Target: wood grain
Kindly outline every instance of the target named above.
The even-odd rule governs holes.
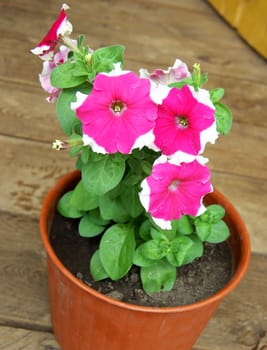
[[[53,334],[45,332],[37,332],[39,331],[31,332],[33,331],[18,328],[6,327],[0,326],[0,350],[33,350],[60,350],[60,348],[53,335]]]
[[[141,67],[149,69],[170,67],[178,56],[190,65],[198,61],[209,74],[208,88],[225,87],[224,102],[233,110],[234,120],[232,131],[226,138],[221,137],[215,145],[208,145],[204,155],[209,157],[213,184],[230,199],[245,220],[250,233],[253,253],[250,268],[246,277],[233,293],[223,301],[214,317],[193,350],[262,350],[267,348],[266,332],[267,248],[267,195],[267,131],[267,65],[215,12],[205,0],[139,0],[135,1],[83,0],[69,0],[70,9],[68,16],[74,26],[74,33],[85,33],[87,43],[93,48],[120,43],[126,46],[126,68],[137,71]],[[0,1],[1,20],[0,63],[0,143],[1,147],[0,168],[0,291],[1,298],[0,311],[0,350],[50,350],[59,348],[51,332],[45,256],[39,233],[38,218],[44,196],[59,177],[74,168],[75,160],[70,159],[67,152],[56,152],[51,149],[51,142],[56,138],[65,138],[55,117],[55,106],[45,101],[46,95],[39,86],[38,77],[43,63],[29,52],[43,36],[48,27],[55,18],[62,3],[60,0],[47,0],[44,7],[43,2],[31,0]]]

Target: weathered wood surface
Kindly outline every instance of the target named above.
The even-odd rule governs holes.
[[[231,108],[234,114],[234,122],[231,134],[225,138],[221,137],[215,146],[208,145],[206,155],[210,157],[214,185],[231,199],[244,218],[251,234],[253,255],[249,271],[244,281],[221,305],[193,350],[262,350],[266,347],[267,313],[266,297],[267,283],[267,232],[267,184],[267,141],[267,70],[266,62],[245,44],[232,29],[228,27],[204,0],[173,0],[101,1],[70,0],[69,18],[74,25],[75,33],[85,33],[89,44],[94,48],[119,43],[126,45],[126,65],[128,69],[167,67],[172,65],[176,56],[191,65],[198,61],[204,70],[209,72],[208,88],[222,86],[226,89],[225,101]],[[60,0],[43,2],[31,0],[0,0],[1,53],[0,58],[0,118],[1,122],[0,137],[1,152],[0,167],[0,293],[1,297],[0,312],[0,350],[30,349],[59,349],[53,337],[49,313],[45,257],[39,235],[38,216],[43,198],[56,179],[73,168],[74,164],[66,152],[56,153],[51,150],[50,143],[56,138],[62,138],[63,134],[56,120],[54,106],[46,103],[45,94],[37,82],[42,62],[28,52],[41,38],[57,14],[61,4]]]

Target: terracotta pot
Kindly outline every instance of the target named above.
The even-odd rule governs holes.
[[[50,244],[48,233],[52,222],[58,200],[62,194],[73,187],[80,177],[80,173],[75,171],[62,178],[48,194],[44,202],[41,213],[40,222],[41,235],[47,254],[51,312],[52,323],[55,335],[63,350],[190,350],[223,298],[235,288],[245,274],[249,262],[250,252],[250,246],[248,234],[245,226],[237,211],[232,205],[221,193],[216,190],[207,197],[206,203],[219,203],[225,207],[227,213],[225,219],[231,230],[231,236],[229,242],[234,258],[235,270],[231,281],[222,289],[212,296],[197,303],[184,306],[159,308],[140,306],[126,303],[112,299],[88,287],[72,275],[63,265],[54,252]]]

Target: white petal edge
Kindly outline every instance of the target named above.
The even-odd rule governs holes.
[[[105,149],[101,146],[100,146],[96,143],[94,139],[85,134],[83,136],[83,144],[86,145],[90,146],[95,153],[105,154],[107,153]]]
[[[71,109],[75,111],[82,105],[88,96],[88,95],[82,93],[78,91],[76,94],[76,101],[71,103]]]

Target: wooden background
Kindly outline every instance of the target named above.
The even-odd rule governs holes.
[[[244,218],[250,233],[253,253],[249,271],[239,287],[223,302],[193,350],[267,350],[267,280],[267,230],[266,192],[267,165],[267,71],[266,61],[252,50],[216,13],[205,0],[138,0],[134,1],[112,0],[69,0],[70,10],[67,15],[74,26],[74,34],[86,33],[88,43],[92,48],[119,43],[126,46],[126,67],[137,72],[140,67],[151,69],[170,67],[178,56],[191,67],[194,62],[200,62],[203,70],[209,72],[208,88],[224,87],[226,91],[224,102],[233,110],[234,122],[231,134],[225,138],[221,137],[215,146],[207,146],[206,156],[210,157],[210,166],[212,170],[213,184],[230,199]],[[57,153],[51,149],[51,143],[54,139],[64,137],[55,117],[55,105],[48,104],[38,81],[38,74],[41,70],[41,61],[29,52],[38,43],[56,17],[61,4],[59,0],[0,0],[0,22],[1,34],[0,49],[1,121],[0,140],[1,147],[0,168],[0,223],[0,350],[55,350],[60,349],[52,333],[49,311],[45,256],[39,235],[38,218],[43,198],[57,178],[74,168],[74,163],[65,151]]]

